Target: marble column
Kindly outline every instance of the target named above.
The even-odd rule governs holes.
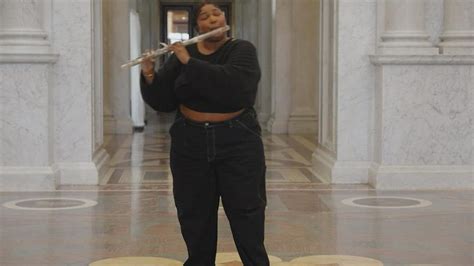
[[[376,48],[376,1],[330,0],[322,0],[321,5],[321,46],[320,53],[321,59],[320,86],[318,143],[313,156],[313,167],[318,177],[329,183],[367,183],[370,154],[371,114],[375,78],[374,71],[367,55],[373,52]]]
[[[112,100],[113,92],[111,89],[112,80],[111,79],[112,73],[112,69],[109,65],[112,55],[109,42],[111,42],[110,34],[112,25],[109,3],[107,0],[102,1],[102,13],[101,11],[103,33],[102,38],[103,44],[102,42],[103,48],[102,58],[103,64],[102,68],[103,74],[103,109],[104,131],[107,134],[112,134],[116,133],[116,120],[112,111]]]
[[[260,67],[262,72],[262,76],[260,82],[259,92],[257,96],[258,110],[259,111],[258,116],[262,124],[265,124],[269,119],[271,111],[271,90],[272,84],[271,84],[272,54],[271,48],[272,44],[272,0],[258,0],[258,40],[257,45]]]
[[[260,52],[259,47],[260,32],[259,30],[260,18],[259,14],[260,10],[260,2],[267,2],[268,0],[261,1],[253,0],[240,0],[235,2],[233,6],[234,21],[233,30],[234,37],[250,41],[254,45],[256,46],[258,53]],[[257,94],[256,101],[254,107],[259,114],[261,109],[262,103],[260,97],[261,93],[260,86]]]
[[[442,54],[463,55],[474,55],[474,1],[470,0],[444,0],[444,32],[440,37],[441,41],[440,45]]]
[[[333,182],[333,178],[332,169],[334,166],[336,155],[336,146],[337,122],[336,118],[337,108],[337,84],[336,80],[337,70],[337,59],[336,55],[337,43],[335,23],[335,11],[337,3],[331,0],[322,0],[320,3],[320,19],[321,28],[320,59],[319,96],[319,111],[318,132],[317,147],[313,155],[313,167],[319,178],[324,180],[329,183]]]
[[[51,131],[50,136],[54,144],[53,166],[56,173],[57,184],[98,184],[98,168],[96,162],[102,161],[105,153],[95,154],[94,125],[94,77],[93,73],[94,65],[93,53],[94,47],[93,16],[95,0],[82,0],[80,1],[53,1],[52,10],[52,26],[54,30],[52,37],[55,49],[61,56],[57,63],[53,66],[53,83],[50,89],[52,93],[52,102],[49,106],[53,113],[49,127]]]
[[[316,134],[317,130],[317,94],[319,74],[319,57],[318,59],[319,47],[318,39],[319,33],[319,1],[307,0],[293,1],[292,18],[292,33],[295,40],[292,44],[292,66],[293,71],[292,80],[292,94],[291,111],[288,124],[288,133],[293,134],[305,133],[308,134]],[[313,21],[313,23],[307,23],[307,21]]]
[[[103,86],[104,80],[103,57],[103,18],[102,14],[103,9],[102,0],[97,0],[92,3],[93,14],[92,23],[93,32],[92,41],[92,66],[93,78],[92,82],[93,96],[93,139],[94,143],[93,152],[93,160],[98,170],[103,170],[98,174],[102,177],[107,167],[103,167],[109,158],[109,155],[104,148],[104,103],[104,93]]]
[[[379,9],[379,24],[381,41],[379,45],[379,54],[438,54],[438,50],[429,40],[429,36],[426,32],[424,24],[425,9],[424,0],[386,0],[377,2]]]
[[[272,10],[272,0],[239,0],[234,3],[233,8],[234,20],[233,31],[234,37],[250,41],[256,46],[262,75],[259,85],[256,101],[254,106],[258,114],[259,119],[262,124],[266,123],[269,118],[271,110],[271,40]]]
[[[58,185],[69,184],[98,184],[98,170],[107,157],[106,152],[101,148],[102,142],[100,119],[94,119],[94,114],[101,105],[101,79],[93,73],[101,72],[96,68],[101,62],[94,60],[93,53],[100,57],[99,43],[94,41],[100,38],[100,33],[94,36],[93,15],[99,1],[88,0],[68,2],[62,1],[38,0],[22,1],[0,0],[0,124],[0,191],[41,190],[54,190]]]
[[[291,59],[292,45],[294,41],[291,28],[292,22],[292,5],[293,1],[289,0],[273,0],[272,5],[272,48],[271,46],[273,64],[272,65],[272,109],[271,116],[267,124],[267,130],[273,133],[287,133],[288,129],[288,121],[290,113],[291,101],[291,85],[292,68]]]
[[[107,134],[128,134],[133,132],[133,125],[130,112],[131,104],[130,85],[130,75],[129,71],[123,70],[118,66],[130,60],[130,36],[129,13],[131,1],[123,1],[103,0],[103,7],[104,39],[104,88],[105,106],[104,110],[105,120],[104,129]]]

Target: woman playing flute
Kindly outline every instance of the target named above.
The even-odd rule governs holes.
[[[157,111],[170,112],[177,110],[176,118],[169,131],[171,136],[170,164],[173,177],[173,192],[182,234],[188,250],[188,258],[184,265],[215,265],[219,198],[221,198],[226,215],[230,223],[234,241],[241,259],[245,266],[261,266],[270,265],[264,245],[264,227],[266,200],[265,177],[266,167],[260,126],[253,107],[261,74],[255,47],[250,42],[229,37],[224,33],[185,47],[179,42],[171,45],[170,50],[174,52],[161,68],[155,73],[153,61],[147,58],[142,64],[141,92],[145,102]],[[205,1],[198,7],[193,20],[199,33],[205,33],[227,24],[224,14],[215,4]]]

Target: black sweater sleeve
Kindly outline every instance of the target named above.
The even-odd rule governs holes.
[[[193,92],[197,93],[203,97],[226,106],[231,107],[236,109],[253,105],[257,89],[261,74],[255,47],[250,42],[242,41],[232,48],[224,64],[213,64],[206,61],[193,58],[189,60],[188,64],[184,65],[185,74],[191,85]]]
[[[140,84],[142,97],[144,101],[156,111],[165,112],[171,112],[177,109],[177,105],[178,105],[176,97],[174,93],[174,82],[180,71],[181,64],[174,54],[160,68],[156,74],[156,72],[152,83],[148,84],[145,79],[145,77],[141,73]]]

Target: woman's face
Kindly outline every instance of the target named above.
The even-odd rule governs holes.
[[[198,30],[200,34],[208,32],[226,25],[226,21],[224,13],[216,6],[212,4],[207,4],[202,7],[197,19]],[[215,42],[219,41],[226,37],[226,33],[209,38],[206,40]]]

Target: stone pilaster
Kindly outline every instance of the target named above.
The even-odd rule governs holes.
[[[461,55],[474,55],[474,1],[470,0],[444,0],[444,32],[440,37],[441,41],[440,45],[442,54]]]
[[[57,55],[52,53],[48,35],[50,30],[50,25],[49,14],[51,10],[50,6],[51,2],[47,0],[26,0],[22,1],[12,0],[0,0],[0,63],[51,63],[57,61]]]
[[[423,0],[387,0],[383,1],[378,1],[377,4],[382,5],[379,9],[380,13],[379,20],[379,27],[381,27],[379,49],[379,54],[410,54],[414,55],[427,54],[438,54],[438,48],[435,48],[429,40],[429,36],[426,32],[424,24],[424,19],[425,9]]]

